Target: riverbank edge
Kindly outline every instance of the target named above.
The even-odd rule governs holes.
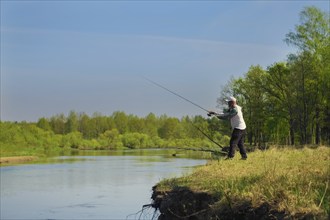
[[[17,164],[29,162],[35,161],[39,159],[39,157],[35,156],[14,156],[10,157],[0,157],[0,165],[13,164]]]
[[[151,205],[154,209],[158,210],[160,214],[157,220],[167,220],[192,219],[196,220],[213,219],[220,219],[224,220],[241,219],[249,220],[260,219],[302,219],[306,220],[319,219],[330,219],[330,214],[322,210],[315,210],[309,209],[291,211],[278,207],[279,201],[273,201],[274,203],[264,200],[254,201],[252,202],[250,198],[242,196],[238,197],[229,194],[216,192],[210,190],[202,191],[195,186],[199,184],[195,181],[185,182],[197,173],[193,173],[183,178],[175,178],[163,180],[152,187],[152,193],[151,197],[152,201]],[[323,197],[318,206],[320,207],[328,189],[328,184],[326,184],[323,194]],[[329,153],[319,160],[327,161],[329,158]],[[328,147],[319,147],[323,152],[327,152]],[[209,185],[213,185],[217,183],[210,182]],[[310,150],[311,155],[315,154]],[[302,152],[303,149],[296,152]]]
[[[210,194],[206,192],[199,192],[193,191],[187,187],[178,187],[168,191],[158,190],[157,185],[152,188],[152,201],[153,199],[152,207],[160,212],[158,220],[173,220],[192,219],[196,220],[215,219],[227,220],[238,219],[252,220],[257,219],[301,219],[305,220],[320,219],[328,219],[323,213],[296,213],[292,215],[286,211],[279,210],[274,206],[266,202],[261,202],[259,206],[253,206],[251,201],[242,199],[235,200],[227,199],[232,201],[225,203],[221,203],[219,198],[215,195]]]

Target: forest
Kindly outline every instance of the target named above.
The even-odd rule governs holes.
[[[330,36],[329,13],[321,11],[314,7],[306,7],[300,14],[300,23],[284,37],[284,42],[293,47],[296,51],[288,55],[286,61],[276,62],[264,68],[257,64],[250,67],[248,71],[239,78],[232,78],[219,92],[218,104],[220,109],[225,105],[224,98],[232,95],[236,97],[239,105],[243,107],[244,116],[247,126],[247,136],[246,143],[251,147],[264,147],[270,145],[330,145]],[[48,118],[41,118],[36,122],[0,122],[0,132],[1,155],[28,155],[54,151],[74,149],[90,149],[151,148],[178,147],[219,148],[202,133],[207,134],[213,140],[224,146],[228,145],[231,130],[229,122],[203,116],[185,117],[180,119],[165,115],[157,116],[152,112],[143,118],[120,111],[116,111],[107,117],[97,112],[90,116],[85,113],[71,111],[67,116],[62,113]]]
[[[42,152],[47,151],[77,149],[114,149],[131,148],[129,149],[144,148],[185,147],[212,148],[214,144],[205,137],[199,130],[203,130],[216,141],[225,145],[229,140],[228,134],[230,133],[229,125],[221,126],[218,119],[214,118],[206,119],[201,116],[187,117],[180,119],[163,115],[159,117],[152,113],[143,118],[133,115],[128,115],[124,112],[118,111],[109,116],[104,116],[98,113],[94,113],[91,117],[84,113],[77,113],[72,111],[66,116],[63,114],[57,115],[50,118],[41,118],[35,123],[19,122],[21,123],[5,122],[1,122],[1,133],[0,137],[2,154],[8,154],[19,147],[25,148],[28,154],[34,151]],[[226,130],[222,136],[221,130]]]

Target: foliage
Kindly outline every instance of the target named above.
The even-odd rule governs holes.
[[[268,142],[279,144],[303,145],[308,144],[330,144],[330,111],[330,25],[329,14],[321,11],[314,7],[307,7],[301,12],[300,17],[301,24],[295,26],[295,32],[290,32],[286,35],[285,42],[298,48],[297,54],[289,54],[287,62],[277,62],[269,66],[265,70],[259,65],[251,66],[247,73],[241,78],[233,79],[224,87],[218,102],[221,105],[225,96],[232,95],[236,96],[239,104],[243,106],[243,110],[248,127],[248,139],[251,144],[259,146],[265,145]]]
[[[20,123],[0,122],[0,134],[1,156],[31,155],[41,155],[56,149],[60,145],[61,139],[60,135],[56,135],[51,131],[43,130],[35,125],[24,122]]]
[[[89,116],[84,113],[77,113],[72,111],[66,116],[63,114],[56,115],[49,118],[40,118],[37,123],[17,122],[1,122],[1,133],[0,137],[1,151],[1,156],[46,154],[52,151],[59,151],[75,149],[85,150],[90,149],[102,150],[107,149],[117,149],[128,148],[132,149],[147,148],[183,147],[190,148],[211,148],[215,146],[196,128],[201,129],[215,140],[223,145],[228,143],[229,139],[226,135],[221,135],[217,132],[212,131],[215,127],[220,128],[223,126],[219,120],[215,121],[206,119],[200,116],[196,116],[191,118],[187,116],[180,119],[175,118],[164,115],[158,117],[151,113],[144,118],[133,115],[128,115],[123,112],[115,112],[110,116],[104,116],[98,113]],[[124,122],[121,125],[120,121]]]

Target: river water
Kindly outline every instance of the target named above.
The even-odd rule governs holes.
[[[49,158],[41,163],[37,163],[13,166],[0,167],[1,173],[1,188],[0,215],[1,219],[138,219],[151,218],[154,210],[146,210],[141,213],[142,206],[151,203],[152,186],[164,178],[178,177],[190,172],[194,166],[206,164],[206,159],[196,159],[196,152],[189,155],[179,154],[174,158],[172,154],[176,151],[162,150],[132,150],[130,151],[102,151],[77,152],[73,155],[61,156]]]

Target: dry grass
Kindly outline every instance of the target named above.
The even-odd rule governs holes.
[[[248,160],[244,161],[239,160],[238,154],[233,160],[210,161],[207,165],[198,168],[190,175],[175,179],[163,180],[158,187],[167,190],[179,186],[189,187],[191,190],[207,192],[218,197],[219,203],[229,203],[241,200],[249,200],[256,207],[265,202],[271,205],[278,210],[282,210],[293,215],[297,213],[322,213],[326,215],[330,214],[330,192],[329,188],[330,168],[330,148],[326,147],[320,147],[316,149],[302,148],[304,149],[272,149],[265,151],[257,151],[250,154]]]

